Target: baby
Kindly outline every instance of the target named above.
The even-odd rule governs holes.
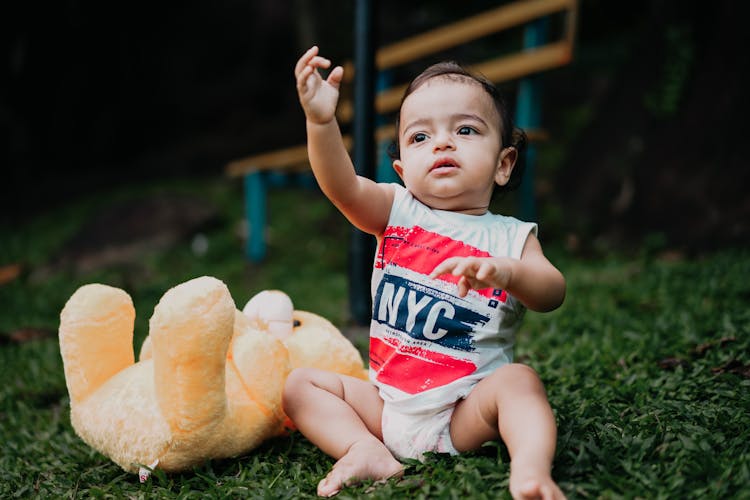
[[[559,307],[565,296],[565,279],[542,253],[535,224],[488,212],[493,189],[509,189],[519,184],[521,169],[515,167],[526,137],[514,128],[505,104],[494,85],[451,62],[433,65],[412,81],[404,96],[397,123],[397,145],[393,167],[405,185],[377,183],[356,174],[334,117],[344,69],[336,66],[324,80],[318,71],[332,65],[312,47],[296,62],[295,73],[298,93],[306,118],[310,165],[323,192],[354,226],[376,237],[378,246],[372,277],[373,308],[370,332],[370,382],[312,369],[297,369],[288,378],[284,392],[284,409],[304,436],[338,461],[318,486],[318,495],[330,496],[360,479],[383,479],[403,474],[402,458],[421,458],[424,452],[458,453],[479,448],[485,441],[502,438],[511,456],[510,491],[514,498],[564,498],[550,474],[556,443],[556,423],[542,383],[532,368],[511,362],[514,337],[526,308],[545,312]]]

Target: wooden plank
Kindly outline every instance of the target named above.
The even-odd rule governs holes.
[[[570,8],[576,2],[572,0],[523,0],[487,11],[458,22],[448,25],[385,47],[377,52],[376,59],[376,65],[378,69],[385,69],[398,66],[431,54],[513,27],[544,16]]]
[[[466,19],[384,47],[376,52],[376,67],[380,70],[392,68],[467,42],[564,10],[568,11],[562,40],[569,45],[572,54],[576,29],[578,4],[577,0],[523,0],[473,16]],[[390,89],[393,94],[386,94],[381,105],[387,111],[394,110],[406,86]],[[348,123],[353,117],[353,104],[348,100],[342,100],[337,111],[337,118],[342,123]],[[354,65],[349,61],[344,64],[344,76],[346,82],[352,82],[354,75]],[[503,79],[491,79],[497,83]],[[378,106],[376,101],[376,110],[380,112]],[[517,76],[522,77],[530,73]]]
[[[502,31],[563,10],[576,10],[577,0],[522,0],[487,11],[465,19],[383,47],[376,52],[376,66],[379,71],[398,66],[418,59],[477,39],[490,34]],[[345,81],[353,81],[354,72],[352,61],[344,63]],[[575,26],[567,25],[567,30]]]
[[[565,28],[562,38],[567,41],[571,48],[572,53],[572,49],[575,45],[576,36],[577,32],[578,10],[578,1],[573,1],[568,13],[566,17]]]
[[[230,162],[226,168],[226,172],[229,177],[240,177],[251,172],[262,171],[302,171],[310,169],[306,145],[300,145],[270,152],[246,157]],[[379,127],[376,131],[376,141],[392,140],[395,136],[395,124],[390,124]],[[351,135],[343,135],[343,139],[346,149],[351,151],[353,143]]]
[[[304,143],[303,145],[296,146],[261,154],[255,155],[232,161],[227,165],[226,170],[227,174],[231,177],[237,177],[252,171],[261,170],[273,170],[307,161],[307,147]]]
[[[572,58],[572,47],[565,41],[560,41],[542,46],[538,48],[494,59],[472,66],[471,69],[483,75],[492,82],[500,82],[513,80],[529,75],[538,73],[569,64]]]
[[[486,62],[470,66],[470,70],[483,75],[488,79],[495,83],[513,80],[532,74],[566,65],[572,60],[572,46],[564,40],[542,46],[536,49],[499,57]],[[397,110],[408,84],[398,85],[383,91],[376,96],[375,109],[378,114],[386,114]],[[341,103],[337,118],[343,123],[350,121],[353,114],[352,102],[346,101]]]

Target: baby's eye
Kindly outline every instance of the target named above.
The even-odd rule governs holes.
[[[460,135],[469,135],[477,133],[477,130],[472,127],[468,126],[463,126],[459,128],[458,133]]]
[[[415,133],[412,138],[412,142],[416,142],[417,143],[425,141],[427,139],[427,135],[424,133]]]

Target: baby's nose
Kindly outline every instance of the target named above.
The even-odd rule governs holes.
[[[440,132],[435,135],[434,140],[434,146],[435,150],[439,150],[452,149],[455,147],[452,134],[448,132]]]

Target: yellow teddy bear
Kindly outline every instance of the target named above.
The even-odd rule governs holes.
[[[293,310],[291,300],[281,292],[262,292],[249,301],[242,312],[238,311],[225,284],[212,277],[200,277],[181,284],[164,293],[150,320],[150,335],[143,344],[139,361],[135,363],[132,343],[135,312],[130,296],[122,290],[101,284],[84,285],[71,296],[61,313],[60,346],[70,400],[72,425],[81,439],[129,472],[145,472],[144,465],[169,472],[187,469],[208,459],[236,456],[283,432],[286,418],[281,405],[282,388],[288,374],[293,367],[312,366],[363,378],[367,378],[360,353],[330,322],[312,313]]]

